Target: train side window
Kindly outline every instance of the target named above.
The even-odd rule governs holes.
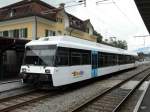
[[[102,67],[107,66],[107,57],[106,53],[101,52],[100,54],[99,52],[99,59],[98,57],[99,64],[98,62],[98,67]]]
[[[88,53],[82,53],[82,65],[86,65],[90,64],[90,54]]]
[[[116,65],[117,63],[117,58],[116,54],[112,54],[112,65]]]
[[[67,48],[61,48],[59,47],[57,51],[56,62],[56,66],[68,66],[69,64],[69,49]]]
[[[109,54],[108,57],[109,59],[108,66],[112,66],[113,64],[113,54]]]
[[[105,53],[101,52],[99,53],[98,54],[98,67],[104,67],[106,65],[105,60],[106,60]]]
[[[124,55],[119,55],[119,63],[120,65],[124,63]]]
[[[71,65],[81,65],[81,59],[82,61],[81,54],[82,53],[76,52],[71,52]]]
[[[109,66],[110,62],[109,64],[109,57],[108,53],[105,53],[105,57],[104,55],[105,61],[105,66]]]
[[[132,56],[127,56],[127,62],[130,63],[132,62],[131,57]]]

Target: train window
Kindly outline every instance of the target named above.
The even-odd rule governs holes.
[[[125,55],[121,55],[122,57],[121,56],[122,62],[122,64],[127,64],[128,62],[128,57]]]
[[[117,61],[117,55],[116,54],[112,54],[112,65],[117,65],[118,64]]]
[[[26,49],[24,61],[24,64],[41,65],[52,66],[54,65],[54,59],[56,50],[56,46],[45,45],[41,46],[40,45],[38,46],[27,46]]]
[[[108,66],[112,66],[113,64],[113,54],[108,54]]]
[[[81,54],[82,53],[76,52],[71,52],[71,65],[81,65],[81,59],[82,61]]]
[[[119,65],[124,64],[133,63],[134,62],[134,58],[131,56],[127,55],[123,55],[119,54],[120,55],[111,53],[104,53],[102,52],[98,54],[98,67],[111,66],[119,64],[121,64]]]
[[[125,59],[124,55],[119,55],[119,64],[124,64],[124,57]]]
[[[133,56],[130,56],[130,63],[134,63],[135,61]]]
[[[82,65],[85,65],[90,64],[90,54],[88,53],[82,53]]]
[[[101,52],[100,54],[99,52],[98,59],[98,67],[111,66],[119,64],[118,63],[118,55],[116,54],[111,53],[107,53]]]
[[[69,64],[69,49],[67,48],[60,48],[60,46],[57,50],[56,62],[56,66],[68,66]]]
[[[130,63],[131,63],[131,56],[127,56],[127,64]]]
[[[105,53],[103,54],[104,58],[104,66],[107,66],[108,64],[107,65],[108,61],[108,57],[107,53]]]
[[[107,66],[107,57],[106,53],[101,52],[101,53],[98,54],[98,67],[102,67]]]
[[[99,53],[99,59],[98,57],[99,64],[98,62],[98,67],[102,67],[105,66],[105,57],[104,53],[100,52],[102,53]]]

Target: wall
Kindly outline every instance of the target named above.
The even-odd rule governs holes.
[[[25,28],[29,29],[28,30],[28,37],[27,35],[28,39],[32,40],[33,34],[33,23],[34,19],[31,17],[27,17],[29,18],[24,18],[20,19],[12,20],[1,22],[0,23],[0,31],[11,30]]]
[[[95,42],[98,41],[96,39],[97,37],[93,35],[89,35],[88,33],[84,32],[71,28],[67,28],[66,31],[67,31],[67,35],[70,35],[70,31],[71,32],[71,36],[77,37],[83,39]]]
[[[45,35],[45,30],[48,29],[46,30],[51,30],[56,32],[56,35],[61,35],[59,34],[58,34],[58,30],[59,31],[63,32],[61,34],[62,36],[64,33],[64,24],[62,23],[57,22],[49,21],[45,19],[39,18],[38,16],[37,25],[37,37],[39,38],[40,37],[44,37]]]

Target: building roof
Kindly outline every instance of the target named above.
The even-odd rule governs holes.
[[[22,0],[22,1],[12,4],[9,5],[4,7],[0,8],[0,10],[3,9],[9,9],[10,8],[19,6],[29,4],[35,2],[42,5],[47,7],[51,9],[55,8],[55,7],[48,4],[40,0]]]
[[[42,1],[38,0],[23,0],[21,1],[16,3],[0,8],[0,21],[4,21],[7,20],[20,18],[30,16],[39,16],[50,19],[51,20],[57,21],[56,20],[56,18],[57,12],[60,10]],[[44,14],[42,12],[46,11],[48,10],[56,10],[52,13]],[[10,16],[10,13],[14,13],[14,15],[12,16]]]
[[[136,5],[138,9],[145,24],[147,28],[147,29],[149,32],[150,34],[150,0],[135,0]]]
[[[60,8],[62,7],[57,8],[50,5],[40,0],[23,0],[21,1],[16,3],[0,8],[0,22],[8,20],[22,18],[24,17],[37,16],[48,19],[53,21],[57,21],[57,16],[58,12],[62,10],[63,8],[64,7]],[[70,13],[65,12],[67,15],[69,19],[69,26],[71,27],[79,30],[85,32],[87,31],[87,24],[91,22],[88,20],[85,21],[78,18],[73,15],[69,14]],[[14,13],[13,16],[10,16],[11,13]],[[91,24],[92,28],[94,27]]]
[[[89,22],[89,25],[90,23],[93,29],[94,29],[91,23],[90,22],[90,20],[89,19],[85,20],[82,20],[73,15],[66,12],[67,15],[69,19],[69,23],[70,27],[72,27],[79,30],[86,32],[87,25]]]
[[[69,19],[69,23],[70,27],[72,27],[79,30],[84,31],[85,31],[85,28],[84,21],[66,12],[67,15]]]

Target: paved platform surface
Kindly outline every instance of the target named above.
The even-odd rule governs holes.
[[[19,88],[25,86],[21,81],[20,79],[15,79],[17,80],[13,79],[11,80],[6,80],[8,81],[4,80],[6,81],[0,81],[0,92],[10,90],[15,88]]]
[[[138,112],[150,112],[150,84],[149,86],[144,97],[140,106]]]

